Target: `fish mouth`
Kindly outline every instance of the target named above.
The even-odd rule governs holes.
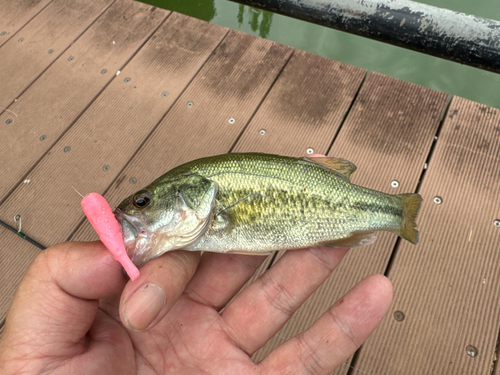
[[[124,213],[117,207],[113,213],[119,224],[124,242],[127,254],[131,260],[135,263],[133,258],[136,253],[136,247],[138,235],[139,232],[137,227],[133,224],[134,220],[131,220],[130,216]]]

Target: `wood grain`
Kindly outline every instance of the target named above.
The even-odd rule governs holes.
[[[112,4],[113,0],[97,0],[93,1],[77,0],[54,0],[30,22],[16,34],[16,38],[11,38],[1,47],[0,60],[0,82],[2,82],[2,90],[0,90],[0,108],[6,108],[55,60]]]
[[[291,54],[293,49],[281,45],[231,30],[202,69],[131,162],[118,177],[105,196],[112,207],[134,192],[145,186],[164,173],[175,166],[196,158],[229,152],[243,130],[247,125]],[[83,240],[95,238],[86,220],[72,238]],[[130,184],[132,177],[136,183]]]
[[[25,0],[21,1],[1,0],[0,3],[0,47],[8,40],[20,29],[24,26],[43,9],[53,0]]]
[[[151,6],[130,0],[122,0],[115,3],[66,51],[8,108],[0,117],[0,121],[5,131],[0,140],[0,159],[4,162],[0,174],[0,203],[85,110],[128,61],[166,18],[169,12],[158,9],[151,10]],[[100,73],[106,68],[107,74]]]
[[[328,155],[342,158],[352,161],[358,168],[351,178],[351,182],[388,193],[411,192],[415,190],[434,137],[447,104],[448,95],[371,72],[359,93]],[[265,357],[271,350],[289,338],[306,329],[338,299],[363,278],[374,273],[384,273],[396,242],[396,236],[388,233],[379,233],[377,242],[372,246],[351,249],[342,262],[327,280],[304,304],[278,334],[265,345],[254,357],[257,362]],[[336,374],[346,374],[350,367],[342,366],[337,370]],[[391,187],[391,180],[398,180],[400,185],[397,189]]]
[[[295,51],[279,78],[234,149],[235,152],[264,152],[290,156],[305,156],[308,148],[312,148],[316,153],[326,153],[345,117],[364,78],[366,71],[302,51]]]
[[[133,156],[144,140],[155,127],[203,64],[226,33],[227,29],[178,14],[172,14],[165,23],[84,113],[65,135],[61,138],[27,177],[29,183],[19,185],[0,208],[0,217],[6,222],[19,213],[23,219],[23,230],[36,240],[47,246],[67,239],[83,217],[79,197],[71,186],[84,193],[96,192],[103,193]],[[125,81],[128,76],[131,82]]]
[[[424,201],[419,220],[421,240],[417,247],[402,242],[389,275],[394,285],[394,301],[388,317],[361,350],[356,369],[369,369],[372,374],[489,374],[492,367],[500,324],[500,286],[498,282],[500,271],[498,245],[500,238],[500,229],[493,224],[500,216],[500,156],[500,110],[455,97],[452,102],[420,190]],[[470,357],[466,351],[468,344],[478,349],[478,356]],[[403,311],[405,318],[402,322],[395,321],[394,311]],[[436,204],[433,200],[437,196],[442,198],[442,204]]]

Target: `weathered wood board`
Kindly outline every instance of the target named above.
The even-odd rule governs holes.
[[[0,108],[7,108],[21,93],[89,27],[113,2],[112,0],[96,0],[92,1],[78,0],[54,0],[46,7],[30,22],[17,33],[15,38],[11,38],[1,47],[0,60],[0,82],[2,82],[2,90],[0,90]]]
[[[370,371],[371,374],[489,374],[495,354],[500,323],[500,286],[499,282],[500,268],[499,250],[500,230],[494,223],[500,216],[500,111],[455,96],[451,104],[420,190],[424,200],[419,219],[421,241],[416,247],[402,242],[389,275],[394,285],[394,301],[389,315],[362,349],[356,365],[357,369]],[[398,322],[394,317],[395,310],[404,313],[404,320]],[[475,356],[468,355],[469,345],[478,349]],[[441,204],[434,203],[435,196],[443,200]]]
[[[18,213],[23,219],[23,228],[34,239],[47,246],[67,239],[83,217],[79,197],[72,187],[84,193],[95,191],[103,193],[134,154],[203,64],[226,33],[226,29],[175,13],[171,15],[165,23],[122,71],[107,87],[70,129],[54,146],[26,178],[30,183],[19,185],[0,208],[1,220],[8,221]]]
[[[44,8],[53,0],[33,0],[23,1],[1,0],[0,3],[0,47],[15,34],[20,29],[24,26]]]
[[[426,159],[447,103],[448,95],[374,73],[370,73],[359,93],[328,155],[342,158],[352,161],[359,169],[350,177],[353,183],[389,193],[413,192],[417,186]],[[255,360],[260,361],[274,348],[289,338],[306,329],[338,299],[364,277],[374,273],[384,273],[393,250],[397,237],[388,233],[379,233],[377,242],[372,246],[351,249],[340,265],[325,282],[294,315],[278,334],[265,345],[255,356]],[[337,370],[337,374],[346,374],[350,367],[344,366]],[[398,188],[391,187],[392,180],[396,180],[400,183]]]
[[[66,239],[89,240],[98,238],[83,217],[73,186],[82,192],[103,192],[112,206],[175,166],[192,159],[227,152],[264,152],[298,156],[311,152],[346,158],[358,166],[352,182],[394,194],[419,190],[425,201],[418,221],[422,240],[416,247],[384,232],[373,246],[351,250],[331,276],[279,332],[253,357],[257,362],[285,340],[310,326],[329,306],[366,275],[387,272],[394,285],[394,303],[382,325],[361,349],[350,370],[351,359],[334,374],[498,374],[495,353],[500,327],[500,264],[497,247],[500,221],[500,111],[455,97],[442,123],[449,95],[372,73],[366,77],[363,70],[177,14],[127,0],[52,0],[10,2],[0,0],[0,83],[0,107],[9,109],[0,114],[0,124],[8,128],[0,142],[0,157],[5,165],[0,172],[0,218],[13,226],[14,214],[23,217],[23,231],[46,246]],[[20,278],[40,250],[0,226],[4,240],[0,246],[0,327]],[[259,276],[272,263],[269,257],[251,280]],[[433,203],[436,196],[442,198],[442,204]],[[426,161],[430,167],[423,173]]]
[[[271,42],[255,38],[232,30],[226,37],[189,86],[145,143],[131,162],[120,175],[105,195],[110,205],[116,205],[125,198],[175,166],[196,158],[229,152],[257,109],[291,54],[293,49]],[[73,238],[85,240],[96,238],[94,232],[86,220]],[[130,183],[133,178],[134,184]]]
[[[294,51],[293,55],[259,109],[235,146],[232,152],[257,152],[272,153],[298,157],[307,155],[307,149],[311,148],[318,153],[326,153],[333,139],[341,125],[367,73],[363,70],[301,51]],[[270,255],[263,263],[252,278],[246,283],[245,287],[262,274],[270,265],[274,255]],[[323,94],[318,98],[318,92]]]
[[[4,133],[0,140],[0,158],[3,162],[0,171],[0,203],[74,122],[123,67],[170,13],[132,0],[120,0],[109,7],[100,18],[31,85],[0,117],[0,124],[3,124]]]
[[[307,148],[316,153],[326,153],[331,144],[363,81],[365,74],[364,70],[350,66],[301,51],[295,51],[293,55],[264,102],[235,147],[233,152],[263,152],[298,157],[307,155]]]

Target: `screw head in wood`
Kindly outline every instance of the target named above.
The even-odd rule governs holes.
[[[478,355],[478,351],[477,348],[471,345],[468,345],[466,348],[466,353],[471,357],[476,357]]]
[[[260,131],[259,129],[259,134],[263,136],[264,135],[266,134],[266,130],[262,129]]]
[[[403,312],[401,311],[395,311],[394,314],[394,319],[399,322],[402,322],[405,318],[405,316]]]
[[[399,187],[399,182],[397,180],[393,180],[391,183],[391,185],[394,189],[395,188]]]
[[[307,154],[313,154],[314,152],[313,148],[308,148],[306,151]]]
[[[438,196],[436,196],[435,198],[434,196],[433,202],[436,204],[442,204],[442,198]]]

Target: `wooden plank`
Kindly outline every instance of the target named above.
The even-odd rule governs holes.
[[[175,166],[196,158],[229,152],[239,136],[250,120],[291,54],[293,49],[269,41],[257,38],[235,31],[231,31],[216,50],[152,135],[106,193],[105,197],[112,206],[117,204],[126,197]],[[71,239],[78,240],[90,240],[96,238],[89,224],[86,220]],[[132,177],[136,183],[130,184]],[[232,117],[235,121],[229,121]]]
[[[350,66],[301,51],[295,51],[292,57],[266,99],[234,149],[235,152],[264,152],[292,156],[299,156],[306,155],[307,148],[312,148],[318,153],[326,153],[332,142],[360,86],[365,75],[364,70]]]
[[[53,0],[36,0],[22,1],[2,0],[0,3],[0,9],[2,10],[0,13],[0,47],[2,45],[52,1]]]
[[[0,323],[4,319],[18,285],[22,278],[26,270],[36,256],[39,254],[40,250],[14,233],[0,226],[0,235],[2,239],[0,246]]]
[[[296,50],[266,98],[234,148],[233,152],[262,152],[293,156],[306,155],[307,148],[311,147],[318,152],[326,153],[346,114],[366,74],[365,70],[320,57],[303,51]],[[270,265],[274,254],[268,257],[245,285],[243,289],[258,278]],[[318,97],[317,92],[323,93]]]
[[[10,39],[1,47],[0,62],[0,82],[2,82],[2,90],[0,90],[0,108],[6,108],[73,42],[112,4],[114,0],[97,0],[93,1],[77,0],[54,0],[30,22],[16,34],[15,38]]]
[[[47,245],[66,240],[83,217],[80,205],[81,198],[73,191],[72,186],[84,193],[94,191],[103,193],[134,154],[148,134],[152,131],[227,32],[224,28],[178,14],[172,14],[168,19],[131,61],[84,113],[27,177],[31,183],[19,185],[0,208],[2,220],[11,220],[15,211],[23,217],[23,231],[41,243]]]
[[[423,182],[420,192],[424,200],[419,220],[422,241],[415,247],[402,242],[389,275],[394,286],[394,301],[388,317],[361,350],[356,368],[367,369],[373,374],[490,374],[495,356],[496,343],[500,325],[500,295],[498,251],[500,231],[493,221],[500,218],[500,152],[500,110],[455,97],[452,102]],[[468,344],[477,348],[477,355],[473,358],[466,353]],[[393,314],[396,310],[404,313],[404,321],[396,321]],[[442,204],[437,204],[432,200],[437,196],[442,197]]]
[[[401,193],[415,190],[425,161],[446,106],[448,95],[374,73],[370,73],[345,121],[334,144],[328,155],[344,158],[353,162],[359,168],[351,178],[353,183],[390,193]],[[290,320],[253,358],[259,362],[273,349],[289,338],[306,329],[339,298],[365,276],[375,273],[384,273],[397,237],[388,233],[379,233],[377,242],[370,247],[352,249],[328,279],[304,304],[293,316]],[[350,367],[342,366],[335,373],[346,374]],[[399,181],[399,188],[391,188],[391,180]]]
[[[16,186],[36,163],[52,146],[92,101],[151,35],[169,13],[135,1],[122,0],[115,3],[65,52],[10,106],[9,110],[0,115],[0,122],[5,130],[0,140],[0,160],[4,161],[0,174],[0,202]],[[107,69],[107,74],[101,74],[102,69]]]

